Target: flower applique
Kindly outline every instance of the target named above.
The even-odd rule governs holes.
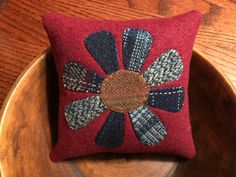
[[[174,113],[180,111],[184,103],[184,87],[180,86],[153,88],[153,86],[158,86],[179,79],[183,72],[183,64],[180,54],[174,49],[170,49],[163,53],[143,72],[140,71],[148,55],[152,45],[153,38],[149,32],[141,29],[137,29],[127,28],[123,33],[123,61],[125,69],[119,69],[115,39],[111,32],[107,31],[101,31],[93,33],[85,39],[85,45],[88,51],[104,71],[107,75],[105,78],[74,61],[67,62],[64,67],[63,84],[66,89],[73,91],[94,93],[94,95],[81,100],[77,100],[65,105],[64,110],[66,120],[69,128],[78,131],[100,116],[99,115],[108,109],[110,112],[103,126],[97,135],[96,140],[96,144],[103,147],[114,148],[121,145],[124,135],[124,113],[128,113],[138,140],[143,144],[148,145],[156,145],[166,137],[168,131],[158,116],[151,111],[150,107],[163,110]]]

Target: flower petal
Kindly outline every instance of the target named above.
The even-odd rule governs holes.
[[[127,70],[136,71],[134,72],[139,72],[148,54],[152,44],[152,37],[150,33],[141,29],[135,29],[127,28],[123,33],[123,54],[124,64]]]
[[[124,114],[122,113],[115,112],[111,112],[108,117],[106,121],[96,138],[96,143],[97,145],[109,148],[114,148],[120,146],[122,142],[124,134]]]
[[[111,32],[107,31],[98,31],[100,32],[96,32],[87,37],[85,41],[85,45],[90,54],[91,54],[104,71],[108,74],[112,74],[111,73],[116,71],[119,69],[118,64],[117,56],[117,52],[116,48],[115,39]]]
[[[75,62],[70,62],[66,64],[65,64],[64,68],[63,83],[65,88],[71,90],[76,91],[80,91],[96,93],[100,93],[101,82],[104,80],[101,76],[87,69]]]
[[[167,131],[163,124],[161,122],[159,118],[155,116],[153,112],[146,106],[145,105],[129,113],[132,122],[136,133],[136,135],[142,144],[151,145],[157,144],[158,143],[162,140],[163,140],[166,135],[167,135]]]
[[[171,112],[179,112],[183,106],[184,100],[184,88],[182,87],[171,87],[167,88],[162,88],[150,90],[150,91],[148,99],[148,104],[151,106],[164,110]]]
[[[181,58],[179,54],[176,50],[172,49],[160,55],[160,57],[156,59],[156,60],[153,64],[149,66],[145,72],[144,71],[143,76],[146,81],[148,85],[153,86],[158,85],[179,79],[179,78],[183,72],[183,63]]]
[[[74,130],[78,130],[83,127],[85,126],[99,116],[105,110],[105,106],[101,100],[102,99],[98,96],[93,96],[80,100],[74,101],[70,104],[66,105],[64,108],[65,117],[68,124],[70,128]]]

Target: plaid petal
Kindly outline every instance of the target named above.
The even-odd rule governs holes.
[[[153,64],[149,66],[145,72],[143,74],[144,79],[146,80],[147,84],[151,86],[160,85],[171,81],[178,80],[181,75],[183,72],[183,63],[181,58],[179,54],[176,50],[172,49],[160,55],[160,57],[156,59],[156,60]]]
[[[157,108],[171,112],[179,112],[182,107],[183,107],[184,99],[184,88],[182,87],[171,87],[167,88],[162,88],[150,90],[149,96],[148,99],[148,104]]]
[[[143,64],[146,59],[152,44],[152,37],[150,33],[141,29],[135,29],[127,28],[123,33],[123,54],[124,64],[127,70],[136,71],[134,72],[139,72]]]
[[[96,32],[87,37],[85,41],[85,45],[87,49],[89,52],[101,67],[107,74],[111,74],[111,73],[116,71],[120,68],[118,66],[117,53],[116,48],[115,39],[111,32],[107,31],[98,31],[100,32]]]
[[[111,112],[108,117],[106,121],[96,138],[96,144],[100,146],[110,148],[114,148],[120,146],[122,142],[124,134],[124,114],[122,113],[115,112]]]
[[[86,125],[95,119],[105,110],[105,106],[101,100],[102,99],[98,96],[93,96],[81,100],[75,101],[74,101],[70,104],[66,105],[64,108],[65,117],[68,124],[70,128],[74,130],[78,130]]]
[[[76,91],[89,92],[96,93],[100,93],[101,82],[103,81],[103,78],[99,75],[87,69],[75,62],[70,62],[66,64],[65,64],[64,68],[63,83],[65,88],[71,90]]]
[[[132,123],[136,133],[136,135],[139,140],[142,144],[151,145],[157,144],[158,143],[162,140],[164,139],[167,134],[167,131],[163,124],[161,122],[159,118],[155,116],[153,112],[146,106],[144,105],[134,111],[130,112],[129,113]]]

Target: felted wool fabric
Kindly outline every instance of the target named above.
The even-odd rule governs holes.
[[[124,21],[120,20],[92,20],[70,17],[54,13],[48,13],[44,15],[43,22],[51,44],[59,82],[59,106],[58,139],[50,155],[52,161],[59,161],[74,157],[103,152],[116,153],[159,153],[176,155],[191,159],[196,154],[192,136],[189,117],[188,90],[189,68],[193,45],[200,22],[201,14],[197,11],[192,11],[184,14],[168,18],[160,18]]]

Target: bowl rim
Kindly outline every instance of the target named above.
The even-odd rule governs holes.
[[[4,118],[7,112],[7,108],[8,108],[15,93],[20,85],[22,84],[26,77],[28,73],[30,73],[33,68],[41,63],[51,50],[51,47],[50,47],[46,49],[33,59],[26,67],[17,78],[12,86],[10,90],[5,98],[0,111],[0,137],[3,123],[4,122]],[[204,60],[204,62],[214,69],[220,77],[226,81],[226,86],[229,90],[229,92],[233,93],[236,99],[236,88],[226,74],[221,71],[221,69],[216,66],[213,62],[206,59],[205,54],[204,54],[199,50],[195,48],[194,47],[192,54],[192,55],[196,55],[203,60]]]
[[[0,137],[1,135],[2,127],[4,120],[4,118],[7,112],[7,108],[8,108],[15,93],[18,87],[22,84],[28,73],[30,73],[32,69],[36,66],[41,63],[51,50],[51,47],[50,47],[46,49],[33,59],[21,73],[17,78],[12,86],[10,90],[5,98],[0,111]],[[201,51],[195,48],[194,47],[192,54],[193,56],[194,54],[196,55],[206,62],[206,64],[207,64],[215,70],[220,77],[226,81],[226,86],[229,90],[229,92],[233,93],[236,99],[236,88],[226,74],[211,61],[209,61]]]
[[[5,116],[7,112],[9,106],[13,97],[14,97],[15,93],[19,87],[27,77],[28,73],[29,73],[33,70],[34,66],[36,66],[40,64],[45,58],[51,50],[51,47],[50,47],[46,49],[33,59],[21,73],[17,78],[12,86],[10,90],[5,98],[0,111],[0,135],[1,137],[2,130],[2,126],[4,122]],[[209,61],[201,51],[195,48],[194,47],[192,54],[197,56],[203,60],[204,60],[205,63],[214,69],[217,74],[223,79],[225,80],[225,83],[228,90],[229,88],[229,92],[232,93],[236,100],[236,88],[226,74],[219,68],[211,61]],[[0,165],[0,172],[1,170],[1,163]]]
[[[7,95],[2,105],[2,107],[0,111],[0,138],[2,134],[3,125],[7,114],[8,108],[10,105],[13,98],[19,87],[23,84],[25,79],[27,79],[28,74],[30,74],[34,68],[42,62],[43,62],[47,55],[51,52],[51,48],[49,47],[32,60],[22,72],[15,81]],[[205,62],[208,66],[213,68],[213,69],[220,78],[225,80],[225,86],[228,90],[231,95],[232,92],[232,96],[235,97],[235,101],[236,99],[236,89],[230,80],[213,62],[208,60],[202,52],[194,48],[193,51],[192,55],[194,55],[198,57]],[[1,177],[2,168],[1,159],[0,160],[0,175]],[[0,157],[1,157],[2,149],[3,148],[0,143]]]

